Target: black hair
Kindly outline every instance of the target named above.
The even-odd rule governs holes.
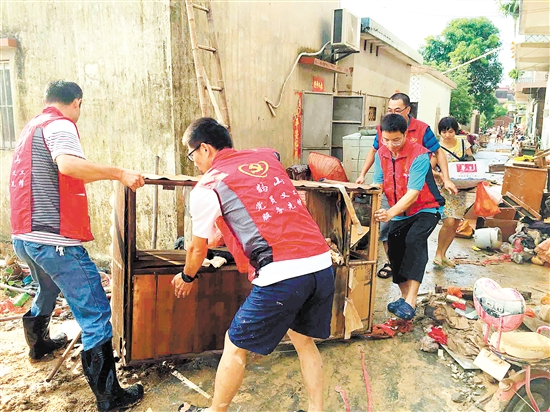
[[[76,99],[82,99],[83,94],[82,90],[79,85],[75,83],[62,80],[57,80],[49,83],[45,90],[45,99],[46,103],[61,103],[65,105],[69,105],[71,103]]]
[[[398,131],[404,134],[406,133],[408,127],[407,122],[401,115],[397,114],[386,114],[381,120],[380,127],[382,131],[390,132],[394,132]]]
[[[233,147],[233,143],[228,131],[224,126],[218,123],[215,119],[207,117],[202,117],[192,122],[187,128],[183,137],[183,143],[194,149],[204,143],[209,144],[218,150],[220,150]]]
[[[457,133],[459,132],[459,126],[457,121],[454,117],[450,116],[441,119],[438,124],[438,129],[439,133],[445,132],[446,131],[452,129]]]
[[[410,105],[410,99],[408,95],[403,93],[396,93],[390,97],[390,100],[402,100],[406,107],[409,107]]]

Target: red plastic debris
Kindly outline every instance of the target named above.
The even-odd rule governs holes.
[[[525,311],[525,316],[532,318],[536,318],[536,313],[529,307],[527,307]]]
[[[428,333],[428,337],[429,336],[437,342],[444,345],[447,344],[447,336],[440,327],[432,327],[431,331]]]
[[[452,305],[453,309],[454,308],[460,309],[465,311],[466,309],[466,305],[463,303],[457,302],[453,302]]]
[[[450,286],[449,288],[448,286],[447,293],[448,295],[452,295],[458,297],[458,298],[462,298],[463,294],[460,288],[455,286]]]
[[[1,302],[0,303],[0,313],[4,313],[15,312],[16,310],[16,308],[11,300],[8,299]]]

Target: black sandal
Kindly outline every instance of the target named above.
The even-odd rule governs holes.
[[[379,278],[386,279],[392,276],[392,269],[391,264],[387,262],[384,265],[377,273],[377,275]]]
[[[197,406],[186,403],[184,403],[178,407],[178,412],[199,412],[204,411],[208,408],[204,407],[197,407]]]

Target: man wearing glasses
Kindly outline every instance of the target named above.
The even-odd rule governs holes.
[[[36,361],[67,344],[66,334],[50,337],[49,323],[58,296],[61,291],[82,331],[83,350],[81,357],[84,375],[96,397],[98,411],[108,411],[131,406],[143,397],[143,388],[139,383],[123,390],[118,384],[112,345],[111,309],[97,268],[81,243],[93,240],[90,224],[85,184],[100,180],[117,180],[134,191],[145,184],[141,172],[98,164],[85,159],[76,123],[80,119],[83,91],[76,83],[59,80],[48,84],[45,94],[43,111],[26,125],[17,142],[10,175],[10,200],[13,247],[19,258],[29,266],[32,278],[40,286],[30,309],[23,317],[24,334],[30,348],[29,356]]]
[[[404,118],[397,114],[388,114],[382,118],[380,129],[382,146],[376,153],[374,164],[375,169],[374,173],[373,184],[382,187],[391,207],[378,209],[373,216],[380,222],[389,222],[388,245],[389,257],[393,270],[393,282],[399,285],[402,296],[396,301],[388,304],[388,311],[405,320],[411,320],[415,315],[418,290],[423,278],[428,258],[428,249],[427,240],[440,219],[445,201],[441,195],[434,179],[430,163],[429,150],[420,145],[412,142],[406,138],[407,124]]]
[[[207,409],[185,403],[178,409],[183,412],[212,411],[226,411],[241,385],[245,370],[247,352],[269,355],[287,333],[297,351],[311,411],[323,411],[323,373],[321,356],[313,339],[329,337],[334,289],[334,278],[329,248],[317,225],[306,208],[273,149],[235,150],[227,129],[211,118],[202,118],[193,122],[184,133],[183,144],[189,149],[189,157],[204,175],[191,192],[189,202],[193,234],[182,273],[174,276],[172,282],[176,298],[186,298],[201,279],[196,276],[207,253],[208,243],[218,226],[241,272],[251,269],[249,276],[254,288],[236,314],[225,337],[223,354],[216,374],[214,394],[211,407]]]
[[[422,145],[436,156],[440,168],[442,173],[443,186],[448,192],[456,195],[458,192],[455,186],[449,178],[447,158],[436,137],[428,125],[421,121],[409,116],[411,108],[409,96],[403,93],[396,93],[389,98],[387,114],[398,114],[404,118],[408,125],[405,135],[407,140]],[[378,126],[373,146],[367,154],[360,176],[356,179],[356,183],[363,184],[367,173],[374,163],[376,153],[379,148],[379,141],[381,134],[380,126]],[[388,225],[381,222],[379,239],[383,242],[385,253],[388,257]],[[389,278],[392,274],[392,266],[387,262],[378,272],[378,277],[385,278]],[[382,195],[382,206],[387,208],[388,205],[386,197]]]

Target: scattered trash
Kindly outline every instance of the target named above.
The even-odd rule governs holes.
[[[428,336],[435,340],[438,343],[445,345],[447,344],[447,336],[443,331],[441,326],[437,326],[439,327],[432,327],[430,331],[428,332]]]
[[[345,407],[346,412],[350,412],[351,411],[348,399],[347,398],[346,392],[340,386],[336,386],[335,389],[341,396],[343,400]]]
[[[28,299],[30,298],[30,295],[27,293],[23,293],[17,298],[13,304],[15,305],[13,306],[19,307],[23,306]]]
[[[423,337],[422,337],[420,341],[420,350],[429,353],[434,353],[439,351],[439,343],[434,340],[434,339],[427,335]]]
[[[370,334],[360,335],[361,337],[369,339],[383,339],[392,338],[398,333],[407,333],[413,330],[414,328],[412,321],[406,321],[401,319],[391,318],[382,324],[377,324],[373,325],[372,331]]]

